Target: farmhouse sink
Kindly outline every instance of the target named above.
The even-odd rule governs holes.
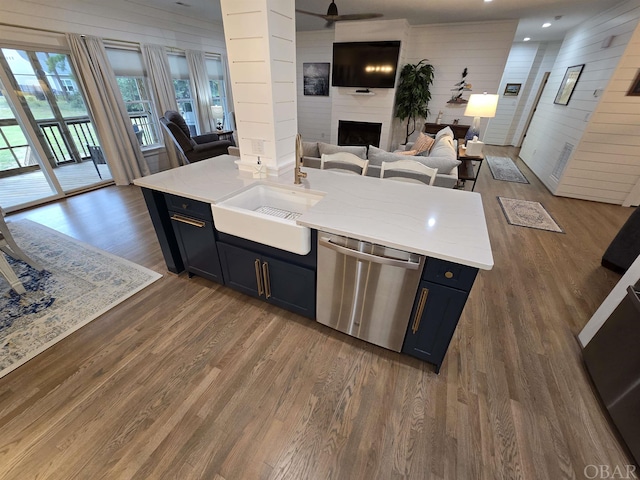
[[[258,183],[212,206],[213,218],[217,230],[226,233],[301,255],[306,255],[311,249],[311,235],[310,228],[296,225],[296,219],[323,198],[324,193],[306,190],[296,187],[265,183]]]

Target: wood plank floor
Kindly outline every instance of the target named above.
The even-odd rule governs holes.
[[[624,466],[630,462],[609,426],[590,385],[575,337],[620,277],[600,266],[601,255],[632,210],[615,206],[551,196],[520,160],[516,160],[531,185],[495,181],[485,165],[475,190],[482,194],[495,260],[494,270],[480,271],[439,376],[428,364],[368,344],[200,278],[167,274],[139,189],[135,187],[110,187],[10,216],[9,220],[26,217],[167,275],[160,280],[0,380],[0,479],[395,479],[583,479],[586,465]],[[496,200],[497,195],[542,202],[566,233],[560,234],[508,225]],[[486,147],[486,154],[516,156],[516,149]]]

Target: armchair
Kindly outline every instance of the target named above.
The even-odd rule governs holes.
[[[224,140],[219,140],[218,134],[210,133],[192,137],[188,127],[182,116],[177,111],[166,111],[164,116],[160,118],[161,124],[170,134],[177,148],[187,161],[189,163],[196,162],[208,158],[224,154],[226,154],[231,142]]]

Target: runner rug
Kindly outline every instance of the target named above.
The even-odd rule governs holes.
[[[554,220],[541,203],[533,201],[520,200],[502,197],[497,197],[506,218],[509,224],[560,233],[564,233],[560,227]]]
[[[507,157],[501,157],[487,156],[486,158],[491,172],[494,179],[499,180],[512,182],[529,184],[529,182],[524,175],[511,159]]]
[[[40,273],[22,261],[6,257],[27,290],[22,296],[12,290],[4,278],[0,276],[0,378],[160,278],[160,274],[116,256],[88,245],[42,225],[28,220],[20,220],[7,223],[18,246],[31,258],[45,267]]]

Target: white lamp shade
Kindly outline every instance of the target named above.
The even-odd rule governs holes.
[[[212,116],[215,118],[222,118],[224,114],[224,111],[222,106],[214,105],[212,107],[211,105]]]
[[[495,117],[499,95],[495,94],[489,94],[486,93],[482,94],[474,94],[470,95],[464,114],[464,116],[488,118]]]

